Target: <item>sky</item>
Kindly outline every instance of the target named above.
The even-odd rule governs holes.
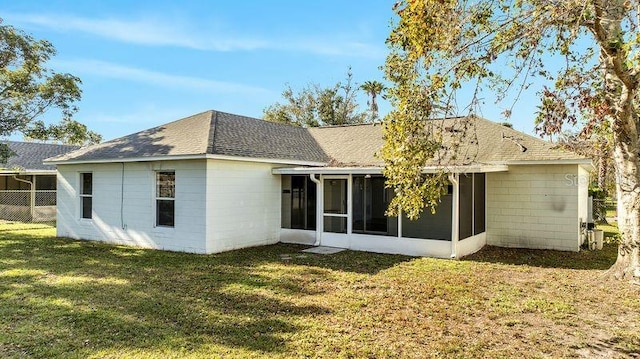
[[[70,73],[81,78],[83,93],[76,119],[109,140],[211,109],[259,118],[267,106],[282,100],[281,93],[288,83],[295,91],[312,82],[327,87],[345,79],[349,66],[357,85],[369,80],[383,81],[382,67],[387,51],[385,43],[393,16],[391,0],[317,1],[220,1],[114,0],[106,1],[34,0],[28,1],[0,0],[0,16],[5,23],[23,30],[36,38],[51,41],[58,53],[48,64],[56,72]],[[533,134],[536,101],[533,93],[525,93],[515,107],[510,122],[520,131]],[[479,115],[498,122],[504,121],[500,114],[512,104],[498,104],[486,99]],[[48,122],[56,121],[60,116],[52,111],[43,117]],[[361,93],[359,99],[363,111],[366,105],[366,95]],[[390,111],[389,103],[381,103],[381,114]]]

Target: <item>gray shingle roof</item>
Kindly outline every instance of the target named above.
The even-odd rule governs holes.
[[[438,162],[434,161],[425,165],[437,165],[502,164],[518,161],[579,160],[587,159],[569,151],[559,148],[548,142],[484,119],[475,117],[465,117],[431,121],[435,132],[443,135],[444,146],[450,148],[453,139],[465,134],[461,141],[461,145],[457,151],[457,158],[453,159],[443,152],[442,159]],[[375,155],[383,145],[382,125],[376,124],[365,124],[329,127],[309,128],[310,132],[325,153],[331,158],[332,166],[383,166],[383,161]]]
[[[11,151],[15,154],[8,158],[7,162],[0,165],[8,170],[19,169],[27,171],[32,171],[55,170],[55,166],[42,164],[44,160],[50,157],[60,155],[78,149],[79,146],[52,144],[29,142],[7,141],[6,143]]]
[[[373,124],[312,128],[304,128],[269,122],[253,118],[215,111],[209,111],[97,145],[85,148],[50,159],[54,162],[73,161],[106,161],[132,158],[211,154],[238,157],[244,157],[326,163],[331,166],[382,166],[384,162],[375,156],[383,144],[382,126]],[[553,144],[490,121],[474,117],[466,117],[430,121],[429,124],[442,134],[447,148],[461,130],[466,127],[466,135],[455,159],[443,155],[442,161],[426,164],[433,165],[503,164],[516,161],[581,160],[585,158],[571,152],[556,148]]]
[[[51,158],[51,162],[66,161],[101,161],[148,157],[214,154],[232,156],[316,162],[326,162],[327,158],[306,129],[277,123],[268,122],[253,118],[215,111],[208,111],[166,124],[72,152],[61,156]]]
[[[305,128],[270,122],[257,119],[220,112],[216,112],[215,131],[213,138],[213,148],[209,153],[214,154],[246,157],[280,159],[314,162],[324,162],[328,160],[323,151],[319,148],[314,139]]]
[[[92,161],[115,160],[132,158],[205,154],[208,146],[213,111],[208,111],[199,114],[119,138],[84,148],[50,159],[52,161],[66,161],[70,160],[81,161]]]

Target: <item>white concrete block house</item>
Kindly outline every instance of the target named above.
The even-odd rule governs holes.
[[[452,186],[434,215],[427,211],[416,221],[383,215],[394,191],[385,188],[381,171],[382,161],[374,155],[382,144],[381,126],[372,124],[318,128],[301,128],[215,111],[208,111],[154,128],[49,159],[58,168],[58,197],[57,234],[61,236],[176,251],[211,253],[281,242],[339,247],[366,251],[449,258],[473,253],[486,245],[578,251],[580,243],[579,227],[587,216],[587,175],[592,168],[590,160],[499,124],[475,117],[441,120],[444,129],[472,123],[478,137],[472,161],[447,164]],[[435,167],[427,165],[424,173],[434,172]]]

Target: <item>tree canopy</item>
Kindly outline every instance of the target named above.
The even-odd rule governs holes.
[[[53,140],[73,144],[98,143],[102,138],[96,133],[88,130],[86,126],[73,120],[72,116],[78,111],[74,104],[81,98],[80,79],[70,74],[57,73],[46,67],[46,63],[56,52],[54,46],[46,40],[38,40],[20,30],[2,23],[0,18],[0,136],[8,136],[19,132],[28,138],[42,140]],[[45,124],[39,117],[52,108],[60,111],[62,119],[59,124]],[[7,155],[6,144],[3,148],[0,155]]]
[[[360,89],[366,92],[369,97],[367,101],[367,105],[369,106],[370,118],[371,122],[378,120],[378,115],[379,109],[377,100],[377,96],[381,95],[385,89],[385,86],[380,82],[376,80],[370,80],[366,81],[360,85]]]
[[[283,123],[306,127],[312,127],[334,125],[357,124],[367,122],[366,113],[360,112],[356,97],[358,88],[353,84],[352,73],[350,68],[345,80],[338,82],[334,85],[326,88],[316,84],[309,84],[296,94],[288,84],[282,94],[286,103],[277,103],[268,107],[264,111],[264,120]]]
[[[500,100],[510,96],[516,97],[535,80],[546,84],[539,94],[541,99],[535,125],[541,134],[560,133],[566,125],[579,126],[587,133],[597,128],[610,132],[616,173],[619,222],[622,238],[617,262],[612,271],[617,277],[640,279],[640,191],[638,97],[638,75],[640,64],[638,17],[640,4],[637,0],[502,0],[480,1],[450,0],[402,0],[393,5],[397,17],[387,41],[390,51],[385,64],[385,76],[393,84],[386,92],[394,110],[385,117],[383,128],[386,142],[381,153],[386,165],[384,173],[397,192],[389,211],[402,210],[412,216],[437,202],[444,186],[443,174],[432,176],[421,175],[425,161],[441,150],[441,141],[426,123],[430,119],[458,114],[459,89],[470,89],[471,97],[464,100],[466,113],[474,114],[480,103],[480,92],[491,91]]]

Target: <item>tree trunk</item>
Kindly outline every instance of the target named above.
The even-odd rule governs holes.
[[[618,141],[614,152],[614,156],[617,179],[616,183],[618,214],[618,224],[621,236],[616,263],[609,269],[609,274],[618,279],[630,280],[636,284],[640,284],[640,186],[637,157],[638,149],[638,140],[634,140],[635,146],[626,146]]]
[[[615,278],[628,280],[640,285],[640,166],[639,161],[640,147],[638,115],[634,102],[639,86],[637,77],[628,66],[627,52],[618,45],[624,42],[621,24],[627,12],[627,0],[594,0],[595,18],[591,28],[600,47],[600,60],[603,66],[607,97],[607,101],[612,107],[613,112],[610,119],[613,136],[613,157],[615,166],[618,215],[618,222],[621,238],[616,262],[607,273]]]
[[[607,177],[607,172],[609,164],[608,159],[609,152],[605,149],[601,149],[598,160],[598,180],[597,178],[598,187],[604,194],[606,196],[608,195],[606,179]]]

